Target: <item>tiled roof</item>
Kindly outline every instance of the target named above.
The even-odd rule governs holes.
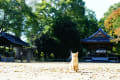
[[[0,34],[0,38],[4,38],[11,42],[11,43],[22,46],[29,46],[29,44],[23,41],[18,37],[12,35],[4,32],[1,32]]]
[[[114,39],[110,36],[100,28],[99,27],[98,31],[93,34],[87,38],[85,39],[81,39],[81,42],[110,42],[111,39]],[[101,36],[95,36],[100,32],[103,33],[99,35]],[[106,36],[104,37],[100,35],[102,35]]]

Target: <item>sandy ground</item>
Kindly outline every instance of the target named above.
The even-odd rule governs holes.
[[[74,72],[69,69],[69,63],[65,63],[59,62],[60,63],[54,62],[50,62],[48,63],[0,63],[0,80],[120,80],[120,63],[79,63],[79,70],[78,72]]]

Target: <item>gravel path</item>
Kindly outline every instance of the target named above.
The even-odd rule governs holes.
[[[47,63],[0,63],[0,80],[120,80],[120,64],[118,63],[79,63],[79,70],[78,72],[74,72],[69,69],[69,63],[64,63],[60,62],[58,63],[54,62],[52,62]]]

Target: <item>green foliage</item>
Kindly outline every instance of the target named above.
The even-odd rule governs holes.
[[[20,37],[21,35],[25,35],[26,36],[28,41],[30,42],[31,46],[36,45],[38,53],[36,54],[39,59],[41,58],[41,52],[45,53],[43,57],[46,59],[46,57],[51,55],[51,53],[53,53],[55,58],[62,58],[67,59],[70,54],[70,50],[77,51],[81,52],[80,53],[81,56],[82,54],[82,47],[80,43],[80,39],[87,37],[97,30],[97,20],[94,12],[88,9],[85,9],[84,5],[85,5],[84,1],[82,0],[41,0],[41,2],[36,4],[35,9],[35,11],[33,12],[31,7],[28,7],[28,5],[26,5],[25,0],[0,0],[0,10],[1,8],[4,12],[4,19],[0,21],[1,32],[2,31],[9,31],[13,33],[17,36]]]
[[[54,53],[51,53],[50,55],[50,59],[54,59],[55,58]]]
[[[38,56],[38,58],[40,53],[41,55],[41,52],[44,52],[44,57],[46,57],[46,56],[51,54],[49,53],[55,53],[56,49],[55,51],[56,44],[57,46],[57,41],[56,41],[50,37],[49,38],[49,34],[45,34],[43,35],[39,38],[35,40],[35,45],[37,46],[38,54],[39,52]]]
[[[106,13],[104,13],[104,21],[112,12],[113,11],[119,8],[120,8],[120,2],[118,3],[117,3],[111,6],[110,7]]]
[[[98,23],[98,27],[101,27],[104,31],[105,29],[104,22],[104,18],[101,18]]]
[[[41,55],[42,58],[44,56],[44,52],[41,52],[40,56]]]
[[[85,36],[87,37],[91,35],[95,32],[97,31],[98,27],[98,22],[96,18],[95,12],[86,8],[86,14],[85,18],[86,16],[85,23],[86,21],[85,26],[85,30],[83,34],[83,35],[87,35]],[[87,32],[87,33],[86,34],[86,32]]]
[[[101,19],[98,24],[100,27],[101,25],[103,29],[107,31],[107,33],[113,37],[114,38],[116,39],[114,40],[113,41],[117,43],[115,47],[113,47],[113,52],[119,54],[120,54],[119,51],[120,51],[119,48],[120,50],[119,42],[118,41],[120,40],[115,38],[119,38],[120,27],[119,26],[120,16],[119,18],[120,12],[119,14],[120,8],[120,2],[118,3],[117,3],[111,6],[110,7],[106,13],[104,13],[104,17],[102,18]]]
[[[113,46],[113,50],[114,54],[119,55],[120,55],[120,43],[118,43],[114,48]]]
[[[119,8],[120,8],[120,2],[118,3],[117,3],[109,7],[108,11],[104,13],[104,17],[100,19],[99,24],[98,22],[98,26],[103,28],[105,30],[104,22],[108,17],[108,15],[109,17],[112,12],[113,11]]]
[[[56,18],[56,19],[52,27],[53,29],[53,36],[54,34],[56,38],[57,37],[60,41],[61,44],[65,44],[63,45],[67,48],[73,49],[78,47],[80,45],[78,44],[80,40],[79,34],[76,28],[76,24],[72,22],[72,18],[71,20],[70,17],[65,16],[63,17]]]
[[[67,1],[61,0],[52,0],[48,1],[42,0],[39,4],[37,4],[36,8],[36,12],[35,13],[39,19],[40,25],[42,28],[41,35],[40,33],[40,38],[36,39],[35,43],[37,47],[39,53],[40,52],[42,51],[46,54],[44,55],[49,55],[52,53],[54,54],[55,58],[64,58],[64,59],[68,58],[70,54],[70,50],[77,51],[79,51],[81,56],[83,56],[82,51],[82,47],[80,43],[80,39],[86,38],[85,37],[85,36],[87,37],[97,30],[97,20],[94,12],[88,9],[85,9],[84,5],[85,3],[81,0],[65,0]]]
[[[31,35],[32,34],[34,30],[34,34],[36,33],[35,31],[38,31],[39,27],[38,26],[37,19],[36,21],[37,17],[36,18],[35,14],[33,14],[32,9],[26,5],[25,0],[1,0],[0,5],[2,7],[0,7],[4,12],[4,19],[0,22],[2,22],[0,26],[1,27],[1,31],[9,31],[13,33],[17,36],[19,37],[23,34],[21,33],[28,32],[25,34],[29,34],[31,31]],[[29,29],[32,28],[32,31]]]
[[[2,8],[4,11],[4,18],[3,22],[1,26],[3,28],[8,28],[5,30],[9,30],[16,34],[18,36],[22,35],[20,33],[22,30],[22,26],[21,28],[22,24],[23,20],[24,20],[23,15],[21,12],[21,8],[20,3],[15,0],[8,1],[6,0],[1,3],[1,4],[5,6],[2,7]],[[6,5],[3,4],[8,4]]]

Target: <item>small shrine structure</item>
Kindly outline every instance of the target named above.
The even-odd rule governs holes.
[[[9,34],[5,32],[0,32],[0,61],[14,61],[14,56],[17,56],[14,54],[17,54],[13,51],[16,51],[12,48],[18,47],[22,48],[23,47],[29,47],[29,44],[21,40],[20,38],[13,35]]]
[[[112,56],[114,56],[113,50],[112,52],[112,49],[114,45],[114,43],[110,40],[114,39],[110,36],[100,28],[99,27],[98,31],[93,34],[87,38],[85,39],[81,39],[81,41],[82,45],[86,47],[87,51],[88,51],[86,55],[88,56],[86,57],[88,57],[92,60],[103,60],[107,61],[114,58],[116,59],[117,58]]]

